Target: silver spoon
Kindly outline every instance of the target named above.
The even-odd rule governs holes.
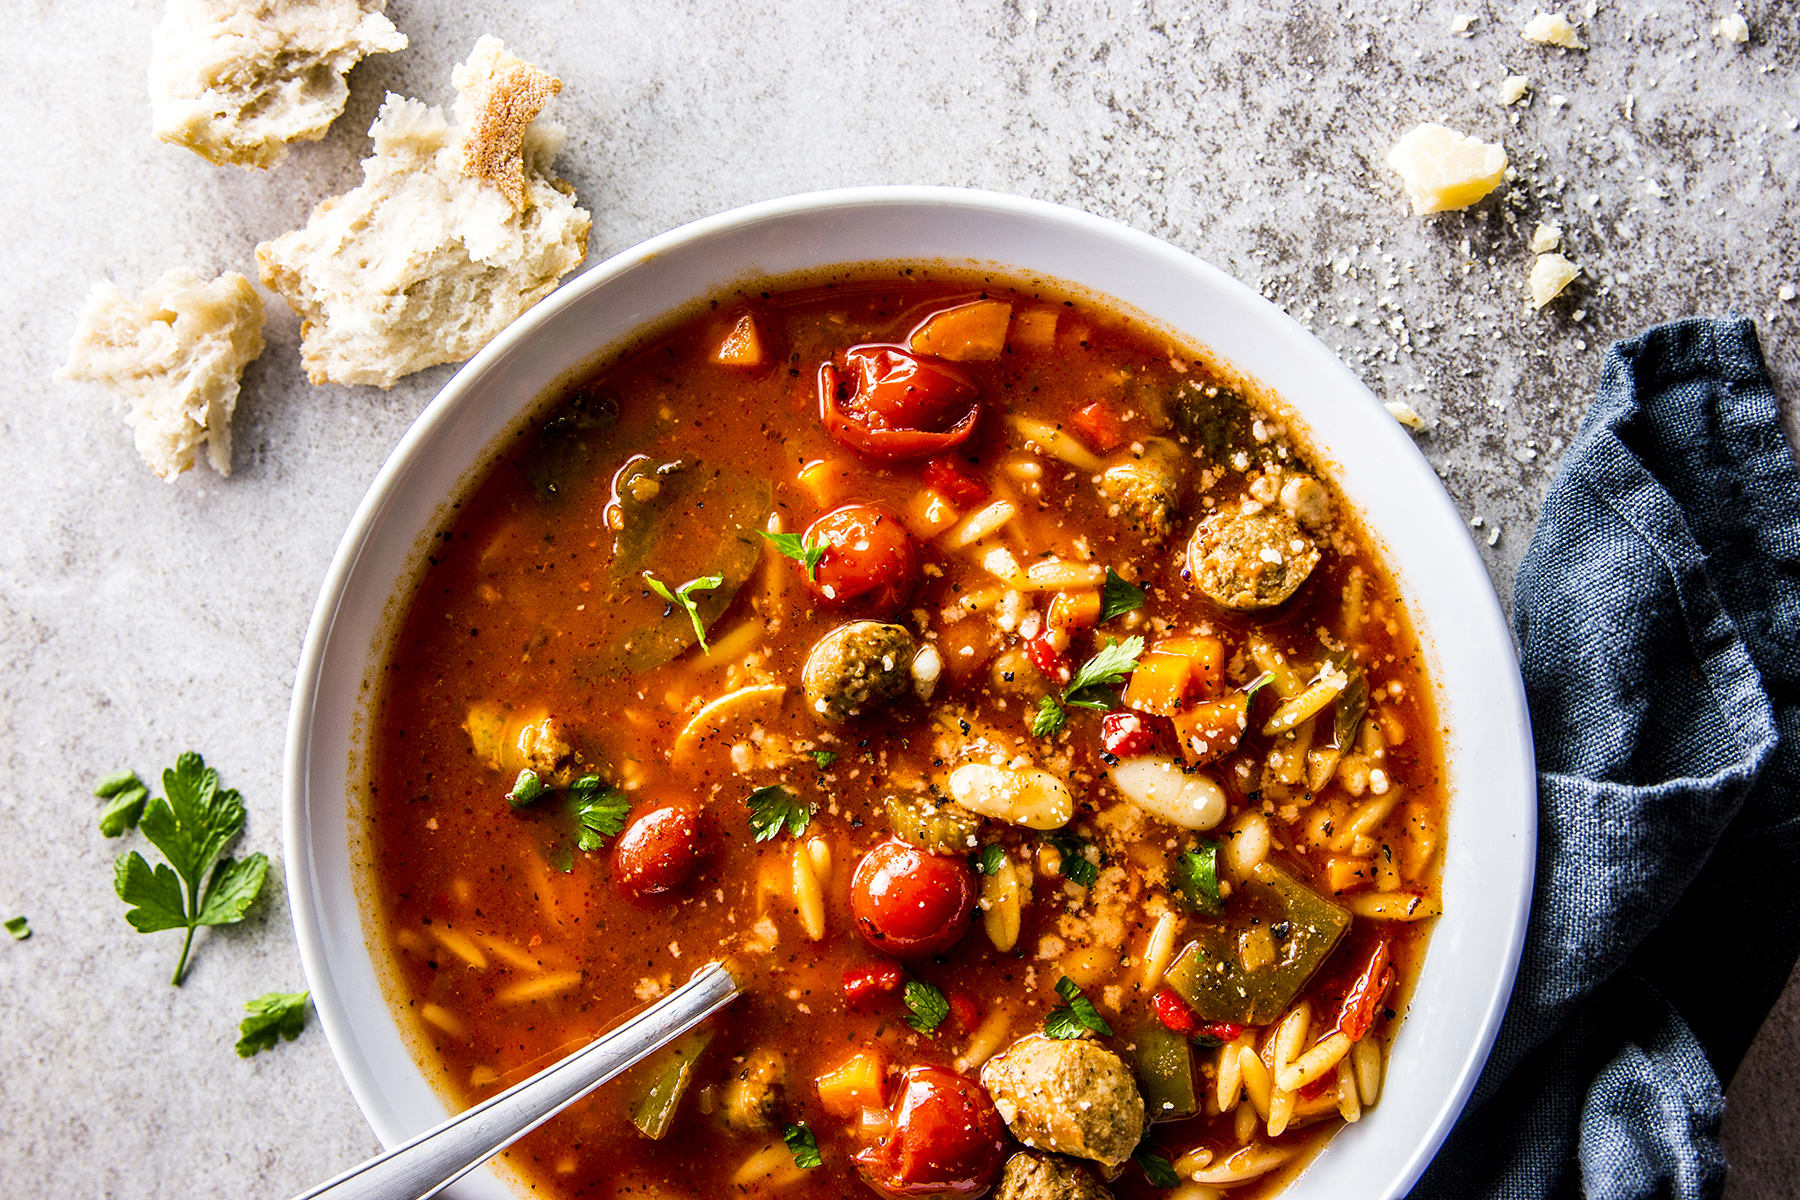
[[[424,1200],[475,1168],[578,1099],[667,1044],[736,998],[739,986],[722,964],[715,962],[703,967],[685,984],[618,1027],[520,1083],[455,1116],[397,1148],[370,1159],[318,1187],[295,1196],[294,1200]]]

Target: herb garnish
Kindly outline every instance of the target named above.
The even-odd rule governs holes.
[[[817,566],[829,548],[829,544],[808,542],[803,536],[791,533],[773,533],[758,531],[781,554],[802,564],[809,581],[817,583]]]
[[[570,787],[570,805],[577,822],[577,845],[583,851],[594,851],[603,844],[604,839],[618,835],[624,828],[630,805],[628,797],[619,789],[606,786],[600,775],[590,774],[577,779]]]
[[[245,1008],[248,1014],[239,1025],[240,1037],[235,1046],[238,1056],[248,1058],[263,1050],[273,1049],[282,1039],[293,1042],[304,1028],[309,991],[291,994],[267,993],[246,1003]]]
[[[1060,871],[1063,877],[1083,887],[1091,887],[1098,879],[1098,865],[1087,857],[1086,852],[1091,844],[1084,839],[1069,833],[1058,832],[1046,834],[1046,839],[1059,853],[1061,860]]]
[[[1141,1147],[1133,1153],[1133,1160],[1142,1170],[1151,1184],[1160,1189],[1170,1189],[1180,1185],[1180,1178],[1169,1159],[1154,1149],[1147,1147]]]
[[[824,770],[830,766],[837,760],[838,756],[836,752],[828,750],[814,750],[808,752],[820,770]]]
[[[164,797],[150,802],[141,816],[140,830],[168,861],[153,869],[137,850],[119,857],[115,866],[115,889],[130,907],[125,918],[141,933],[181,928],[187,932],[171,984],[181,985],[196,928],[240,922],[264,885],[268,864],[266,856],[257,852],[240,861],[222,854],[243,830],[246,814],[239,791],[219,788],[216,771],[205,766],[200,754],[185,751],[163,776]]]
[[[795,1166],[802,1169],[811,1169],[822,1165],[822,1158],[814,1134],[805,1123],[786,1124],[781,1131],[783,1141],[792,1154]]]
[[[27,917],[22,915],[9,918],[4,921],[4,926],[9,935],[15,940],[20,941],[28,939],[31,935],[31,931]]]
[[[673,609],[678,606],[687,612],[703,653],[711,653],[705,637],[705,629],[692,594],[697,591],[710,591],[720,587],[725,583],[722,575],[703,576],[686,582],[675,588],[673,592],[646,570],[642,576],[651,590]]]
[[[746,799],[751,811],[749,821],[757,843],[777,838],[784,829],[791,835],[797,837],[805,832],[811,822],[812,808],[782,785],[768,785],[754,790]]]
[[[105,777],[95,787],[94,796],[111,801],[98,818],[99,829],[106,838],[116,838],[137,825],[148,797],[148,790],[135,773],[129,770],[121,770]]]
[[[1124,580],[1112,568],[1107,567],[1103,583],[1099,621],[1104,623],[1116,617],[1143,607],[1145,603],[1145,592],[1141,586]]]
[[[547,790],[537,773],[529,768],[524,768],[519,773],[512,788],[507,794],[506,798],[509,804],[515,809],[524,807],[536,801],[546,794]]]
[[[918,1032],[932,1034],[949,1014],[949,1005],[942,991],[930,983],[910,979],[905,985],[903,991],[903,1001],[909,1012],[905,1019],[908,1025]]]
[[[1066,1003],[1052,1009],[1045,1020],[1045,1034],[1051,1038],[1067,1040],[1080,1037],[1088,1031],[1110,1036],[1114,1032],[1074,981],[1064,976],[1055,984],[1055,991]]]
[[[984,876],[990,876],[997,873],[1006,860],[1005,848],[996,843],[988,843],[981,847],[977,856],[975,866],[977,871]]]
[[[1119,701],[1115,689],[1132,670],[1143,652],[1145,644],[1142,637],[1134,635],[1121,642],[1111,640],[1076,670],[1060,697],[1049,695],[1041,697],[1031,730],[1034,736],[1047,737],[1059,732],[1067,723],[1067,707],[1080,707],[1103,710],[1115,707]]]
[[[1218,868],[1219,843],[1203,839],[1194,849],[1182,852],[1174,863],[1174,876],[1179,891],[1190,907],[1200,914],[1217,916],[1224,912],[1224,904],[1219,887]]]

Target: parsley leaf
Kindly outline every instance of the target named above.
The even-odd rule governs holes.
[[[141,933],[184,927],[187,933],[171,984],[181,985],[196,928],[240,922],[265,883],[268,862],[264,854],[256,853],[240,861],[221,855],[242,832],[246,814],[240,794],[234,789],[220,789],[216,771],[206,767],[199,754],[184,752],[163,776],[164,796],[146,805],[139,828],[168,861],[153,868],[137,850],[119,857],[115,865],[115,890],[130,908],[125,919]]]
[[[724,580],[722,575],[703,576],[686,582],[675,588],[673,592],[646,570],[642,576],[651,590],[673,609],[678,606],[687,612],[703,652],[709,654],[710,650],[705,637],[705,629],[692,594],[698,591],[711,591],[723,586]]]
[[[801,535],[789,533],[773,533],[758,531],[781,554],[802,564],[809,581],[817,583],[817,566],[829,548],[825,543],[810,543]]]
[[[830,766],[837,760],[838,756],[836,752],[828,750],[815,750],[808,752],[820,770],[824,770]]]
[[[28,918],[22,915],[6,919],[3,924],[6,930],[14,940],[19,941],[28,939],[32,932],[30,928]]]
[[[1066,1003],[1052,1009],[1045,1020],[1045,1034],[1051,1038],[1063,1040],[1077,1038],[1090,1031],[1109,1036],[1114,1032],[1098,1013],[1091,1001],[1084,996],[1080,987],[1066,976],[1059,979],[1054,989]]]
[[[121,770],[105,777],[95,787],[94,796],[111,801],[98,819],[99,829],[106,838],[116,838],[137,825],[148,797],[148,790],[135,773],[129,770]]]
[[[1133,1160],[1142,1170],[1151,1184],[1160,1189],[1171,1189],[1180,1185],[1180,1177],[1167,1157],[1148,1146],[1140,1148],[1133,1153]]]
[[[1145,592],[1141,586],[1124,580],[1112,568],[1107,567],[1103,584],[1099,621],[1103,623],[1129,612],[1142,608],[1145,603]]]
[[[754,790],[746,799],[751,811],[749,821],[757,843],[777,838],[785,828],[788,833],[797,837],[805,832],[811,822],[812,808],[782,785],[768,785]]]
[[[245,1008],[248,1014],[239,1025],[240,1037],[235,1046],[238,1056],[248,1058],[261,1051],[272,1049],[283,1039],[291,1042],[298,1037],[305,1024],[309,991],[293,994],[267,993],[246,1003]]]
[[[1063,877],[1083,887],[1091,887],[1098,879],[1098,865],[1085,855],[1090,845],[1085,839],[1067,833],[1051,833],[1045,837],[1057,850],[1061,857],[1060,871]]]
[[[1005,848],[996,843],[989,843],[980,848],[975,865],[978,872],[986,877],[997,873],[1006,860]]]
[[[623,831],[630,806],[629,798],[619,789],[606,786],[599,775],[590,774],[580,777],[570,788],[570,805],[577,823],[577,845],[583,851],[597,850],[606,838],[616,836]]]
[[[1034,736],[1047,737],[1061,731],[1067,721],[1066,706],[1106,710],[1118,705],[1116,688],[1133,669],[1144,650],[1144,639],[1135,635],[1120,642],[1111,640],[1077,669],[1059,698],[1052,695],[1041,697],[1031,727]]]
[[[905,1019],[908,1025],[920,1033],[932,1034],[949,1014],[949,1005],[943,993],[936,986],[917,980],[909,980],[903,988],[903,1001],[909,1012]]]
[[[812,1169],[822,1165],[822,1158],[813,1132],[803,1123],[785,1125],[782,1130],[783,1141],[792,1154],[795,1166],[802,1169]]]
[[[1182,896],[1194,911],[1207,915],[1221,915],[1224,911],[1224,903],[1220,893],[1218,874],[1218,858],[1220,847],[1216,841],[1204,840],[1195,849],[1183,852],[1178,856],[1174,865],[1174,874],[1177,886]]]
[[[519,773],[512,788],[505,797],[514,809],[524,807],[536,801],[546,794],[547,790],[537,773],[529,768],[523,768]]]

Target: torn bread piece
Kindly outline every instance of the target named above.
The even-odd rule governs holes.
[[[290,142],[318,139],[344,110],[349,93],[344,75],[365,56],[405,49],[408,40],[383,13],[386,0],[171,0],[153,38],[150,84],[155,137],[188,148],[214,163],[267,169],[286,157]]]
[[[302,358],[312,382],[390,386],[403,375],[434,365],[466,359],[554,288],[560,278],[583,262],[591,222],[568,184],[549,173],[564,129],[538,118],[561,82],[509,53],[497,38],[483,37],[455,73],[454,124],[437,107],[389,94],[370,132],[375,144],[359,188],[319,203],[304,227],[258,246],[257,259],[264,284],[282,295],[303,319]]]
[[[157,474],[168,481],[192,467],[203,443],[211,466],[221,475],[230,475],[231,423],[243,368],[263,351],[263,301],[247,278],[231,271],[207,282],[188,269],[171,270],[136,299],[126,297],[110,280],[96,284],[89,294],[71,342],[69,359],[56,378],[105,384],[130,402],[125,421],[133,428],[137,451]]]

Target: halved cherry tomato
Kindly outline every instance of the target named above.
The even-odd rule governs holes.
[[[707,850],[702,811],[691,803],[677,803],[643,813],[625,829],[614,846],[614,881],[625,894],[639,899],[671,891],[687,881],[705,856]]]
[[[876,504],[858,503],[841,506],[816,519],[804,533],[805,544],[826,546],[808,586],[823,600],[838,608],[856,607],[890,613],[905,604],[919,577],[919,565],[913,541],[896,515]]]
[[[842,444],[869,457],[885,461],[923,458],[943,453],[965,441],[974,431],[981,410],[976,386],[965,374],[941,360],[889,345],[861,345],[845,352],[845,369],[852,379],[841,379],[837,367],[828,360],[819,368],[818,387],[821,419],[828,433]]]
[[[947,996],[951,1019],[957,1029],[963,1032],[973,1032],[980,1022],[980,1009],[973,997],[966,991],[959,989],[952,989]]]
[[[892,1119],[892,1132],[854,1155],[854,1161],[865,1183],[890,1200],[943,1200],[981,1195],[996,1181],[1008,1152],[1004,1122],[987,1093],[978,1083],[941,1066],[914,1066],[902,1075]]]
[[[1105,752],[1119,758],[1132,757],[1146,752],[1154,745],[1155,734],[1147,718],[1141,714],[1127,709],[1107,713],[1101,721],[1101,739]]]
[[[953,456],[932,459],[925,464],[923,475],[926,485],[959,507],[970,507],[986,500],[991,493],[989,485],[969,468],[963,460]]]
[[[965,858],[934,855],[897,839],[890,839],[874,846],[859,862],[851,880],[851,908],[859,933],[882,952],[904,958],[929,956],[951,948],[968,930],[977,892],[974,880]]]
[[[1071,415],[1069,422],[1080,435],[1082,440],[1095,452],[1105,454],[1123,444],[1128,439],[1123,424],[1111,406],[1106,401],[1096,401],[1078,410]]]
[[[1384,996],[1394,981],[1395,973],[1390,963],[1391,952],[1388,940],[1384,938],[1376,943],[1368,961],[1352,983],[1345,996],[1336,1027],[1354,1041],[1358,1041],[1370,1031],[1380,1010]]]
[[[888,961],[847,969],[843,977],[842,988],[848,1006],[858,1011],[869,1011],[884,998],[898,993],[904,981],[904,971],[896,964]]]
[[[1058,647],[1057,640],[1047,631],[1029,640],[1026,645],[1027,653],[1033,664],[1046,679],[1061,684],[1069,683],[1072,673],[1072,663],[1066,652]],[[1062,640],[1066,643],[1066,635]]]

